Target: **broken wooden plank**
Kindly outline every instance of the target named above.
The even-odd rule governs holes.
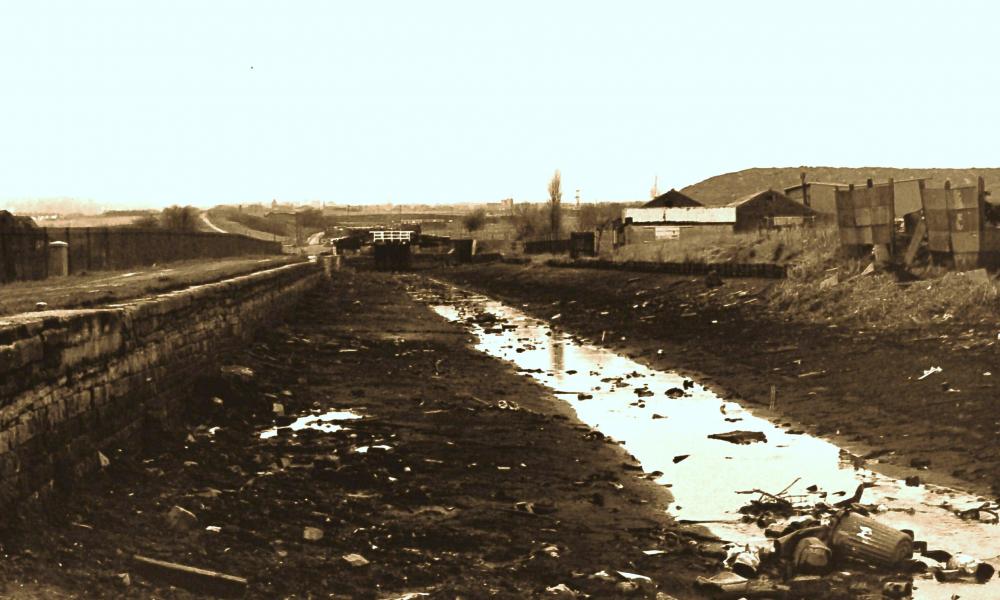
[[[155,559],[139,555],[133,555],[133,562],[136,572],[146,578],[184,588],[194,592],[224,597],[242,597],[246,594],[248,581],[244,578],[190,566]]]
[[[911,265],[915,258],[920,245],[926,235],[927,227],[925,220],[921,219],[918,223],[915,229],[909,245],[904,256],[904,264],[907,268]]]

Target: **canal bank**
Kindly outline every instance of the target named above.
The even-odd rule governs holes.
[[[415,278],[342,271],[330,283],[308,293],[287,319],[220,358],[225,367],[215,376],[196,381],[181,428],[148,433],[142,454],[112,453],[72,496],[52,497],[4,523],[0,596],[26,598],[204,598],[207,588],[159,575],[137,556],[226,574],[244,583],[244,597],[421,598],[519,598],[543,596],[562,585],[594,597],[696,598],[691,581],[712,573],[718,560],[701,554],[704,528],[678,526],[664,510],[672,501],[669,490],[651,481],[622,447],[575,419],[571,409],[538,383],[517,375],[508,364],[475,351],[469,333],[406,295]]]
[[[956,513],[984,504],[980,498],[938,486],[918,485],[865,469],[847,453],[829,442],[777,425],[717,396],[709,389],[677,373],[655,370],[568,333],[551,323],[530,317],[521,311],[490,298],[440,283],[414,293],[447,319],[464,324],[477,336],[476,349],[513,363],[521,372],[554,390],[586,424],[620,441],[661,484],[669,487],[676,498],[667,510],[681,522],[705,524],[733,548],[759,548],[763,557],[774,545],[765,534],[765,526],[782,523],[782,518],[748,519],[746,510],[755,495],[773,492],[769,499],[787,498],[788,509],[804,518],[834,511],[822,508],[860,492],[853,502],[875,518],[875,523],[914,533],[919,548],[974,554],[996,566],[1000,550],[1000,539],[994,519],[966,519]],[[949,600],[955,597],[986,600],[1000,596],[1000,580],[987,578],[986,582],[938,582],[929,572],[915,576],[913,598],[920,600]],[[857,598],[871,585],[870,570],[842,564],[838,568],[848,570],[826,579],[831,595],[849,588]],[[879,575],[889,586],[910,578],[909,569],[887,568]],[[816,592],[801,597],[821,597]]]
[[[997,319],[966,322],[959,315],[903,329],[852,325],[786,313],[768,304],[774,282],[756,279],[729,279],[708,287],[705,278],[496,264],[436,270],[433,276],[483,292],[544,320],[556,317],[560,326],[652,368],[689,374],[728,400],[736,401],[789,427],[816,434],[851,452],[857,460],[901,478],[908,477],[995,497],[1000,476],[1000,448],[994,443],[999,429],[994,407],[997,392],[994,371],[1000,356]]]

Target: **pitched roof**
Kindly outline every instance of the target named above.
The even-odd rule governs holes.
[[[656,197],[643,205],[642,208],[663,208],[686,207],[694,207],[703,206],[701,203],[686,195],[674,189],[672,189],[667,192]]]
[[[798,202],[789,198],[781,192],[771,189],[758,191],[736,200],[726,205],[728,207],[739,207],[758,198],[765,196],[770,196],[775,200],[805,215],[810,215],[816,212],[809,207],[804,206]]]

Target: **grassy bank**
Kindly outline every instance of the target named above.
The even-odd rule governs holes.
[[[872,261],[869,257],[851,258],[843,254],[835,227],[733,235],[700,234],[685,238],[684,243],[672,242],[626,246],[613,255],[615,261],[695,262],[702,263],[773,263],[788,266],[789,278],[770,287],[763,295],[767,307],[789,318],[806,322],[824,321],[828,323],[855,326],[905,329],[954,320],[976,324],[995,318],[1000,311],[1000,292],[994,279],[925,266],[903,276],[887,270],[866,271]]]
[[[825,262],[836,255],[839,243],[836,230],[832,228],[791,229],[740,234],[701,232],[683,232],[681,240],[629,245],[621,248],[614,253],[613,260],[620,261],[696,262],[713,263],[766,263],[787,264],[804,262],[810,264]]]

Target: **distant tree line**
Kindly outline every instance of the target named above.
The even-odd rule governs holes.
[[[153,214],[147,214],[132,222],[131,227],[147,229],[160,229],[174,231],[197,231],[201,212],[198,208],[191,206],[181,206],[175,205],[163,209],[159,215]]]

